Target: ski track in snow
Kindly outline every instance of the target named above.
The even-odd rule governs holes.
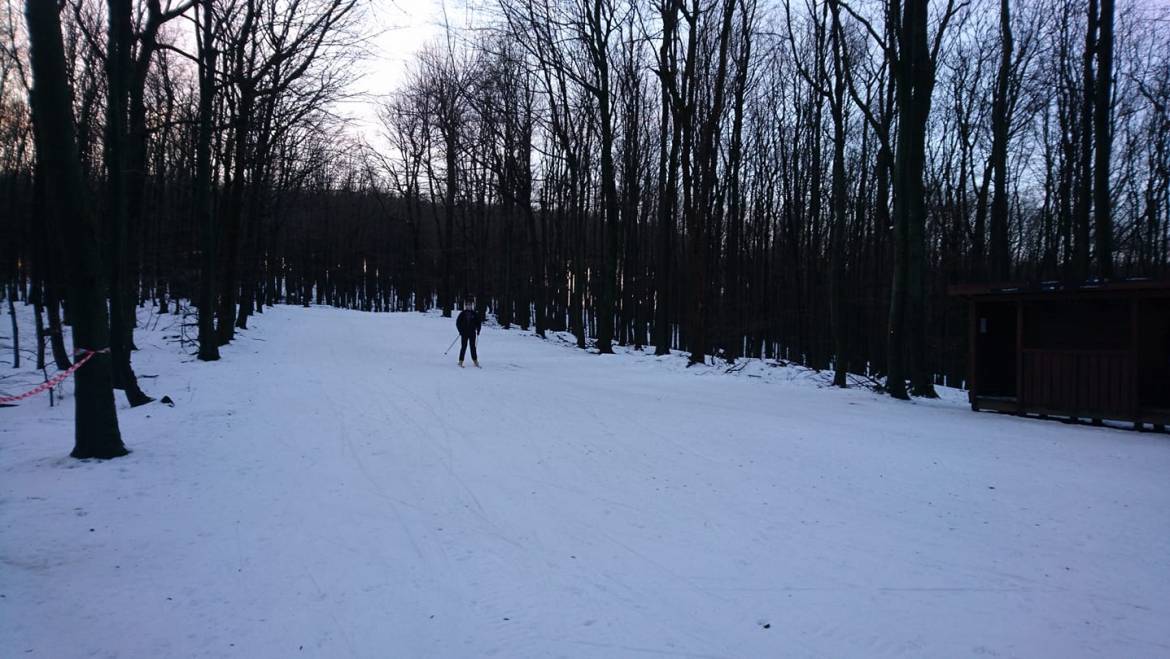
[[[45,395],[0,412],[0,656],[65,657],[1170,657],[1170,437],[970,412],[957,391],[938,401],[895,402],[864,390],[834,391],[808,370],[749,362],[735,374],[625,350],[603,357],[524,332],[485,327],[480,344],[483,369],[455,367],[457,347],[443,357],[455,321],[432,314],[372,314],[323,308],[277,307],[255,317],[215,364],[195,362],[175,343],[169,315],[139,334],[135,365],[147,392],[176,401],[129,410],[119,396],[121,428],[132,455],[105,463],[71,461],[72,397],[50,410]],[[0,382],[9,394],[40,380],[29,368]],[[32,336],[31,312],[21,309],[22,337]]]

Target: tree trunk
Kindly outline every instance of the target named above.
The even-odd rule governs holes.
[[[201,231],[201,268],[199,286],[198,319],[198,358],[203,361],[214,361],[219,359],[219,339],[214,328],[216,263],[216,230],[211,201],[211,155],[212,121],[216,51],[213,41],[212,22],[214,18],[212,11],[212,0],[200,0],[201,18],[199,48],[199,119],[196,146],[196,174],[194,196],[195,220]]]
[[[930,54],[927,32],[928,0],[907,0],[904,5],[903,52],[910,59],[903,66],[909,78],[907,94],[901,97],[909,104],[900,108],[902,122],[899,132],[905,132],[907,139],[902,143],[907,152],[903,160],[904,192],[904,207],[907,247],[905,336],[909,340],[910,370],[913,395],[936,398],[928,361],[926,291],[926,253],[925,234],[926,216],[924,175],[926,130],[935,78],[935,66]]]
[[[243,233],[245,190],[245,180],[248,162],[247,144],[252,126],[254,95],[250,82],[245,82],[237,110],[238,114],[233,122],[234,142],[233,171],[223,214],[223,240],[220,244],[222,254],[219,301],[217,317],[217,331],[220,344],[225,345],[234,338],[237,307],[241,282],[240,274]]]
[[[17,320],[16,311],[14,302],[17,294],[17,287],[14,281],[9,286],[8,294],[7,296],[13,336],[13,369],[19,369],[21,365],[20,356],[19,333],[19,326]]]
[[[834,129],[834,159],[832,173],[833,219],[830,231],[830,316],[834,353],[834,386],[845,388],[847,384],[847,370],[849,363],[847,352],[847,331],[845,315],[845,239],[847,216],[845,157],[846,131],[844,111],[846,82],[841,42],[842,30],[839,17],[839,8],[836,2],[832,2],[832,46],[834,69],[834,86],[830,105]]]
[[[715,189],[718,166],[716,138],[723,114],[729,43],[736,0],[724,0],[718,44],[718,60],[711,97],[713,105],[704,119],[695,159],[698,167],[699,186],[691,201],[690,244],[691,294],[690,321],[688,326],[689,364],[704,364],[708,349],[707,322],[707,286],[708,225],[716,211]],[[693,35],[696,28],[692,25],[691,30]]]
[[[454,304],[452,285],[455,202],[457,181],[456,170],[456,138],[454,126],[449,126],[445,135],[446,184],[444,194],[444,217],[445,223],[442,241],[443,274],[442,279],[442,317],[451,317]]]
[[[107,200],[106,215],[107,251],[111,276],[109,291],[110,344],[115,388],[122,389],[132,407],[148,403],[154,400],[141,391],[130,363],[134,313],[134,283],[130,277],[128,241],[128,153],[129,142],[127,125],[132,43],[133,42],[131,4],[130,0],[108,0],[109,24],[106,64],[107,68],[107,117],[105,155],[107,175]]]
[[[1074,218],[1075,246],[1073,260],[1073,277],[1078,280],[1088,278],[1090,270],[1090,215],[1092,203],[1092,179],[1095,80],[1093,63],[1097,36],[1097,0],[1088,0],[1085,48],[1083,55],[1082,96],[1080,130],[1079,175],[1076,210]]]
[[[992,126],[993,138],[991,150],[991,166],[994,172],[994,193],[992,198],[989,229],[990,237],[990,277],[992,281],[1003,282],[1009,280],[1010,260],[1008,233],[1008,213],[1006,172],[1007,166],[1007,151],[1010,127],[1009,104],[1008,96],[1013,48],[1013,40],[1010,22],[1010,0],[1000,0],[1001,55],[992,112]]]
[[[48,320],[48,328],[50,345],[56,367],[60,370],[66,370],[72,365],[67,348],[65,346],[59,310],[60,303],[52,287],[47,287],[46,300],[46,313]]]
[[[925,257],[925,190],[923,176],[925,157],[925,133],[934,81],[934,64],[930,54],[927,32],[927,0],[907,0],[903,3],[898,34],[898,51],[892,63],[896,80],[896,96],[899,121],[894,174],[895,270],[891,294],[889,361],[887,389],[894,398],[907,399],[905,384],[907,371],[912,379],[914,395],[936,397],[926,361]]]
[[[109,354],[109,331],[103,272],[94,223],[84,199],[86,189],[76,142],[72,102],[56,3],[26,0],[34,94],[32,105],[38,157],[47,172],[56,173],[46,181],[51,220],[62,224],[60,234],[64,237],[75,350],[95,352],[87,363],[76,372],[75,444],[71,456],[78,458],[111,458],[127,454],[119,430],[112,386],[112,364]]]
[[[40,293],[37,293],[37,299],[34,303],[35,334],[36,338],[36,368],[43,371],[46,366],[46,356],[45,345],[46,331],[42,314],[43,306]]]
[[[654,333],[655,355],[662,356],[671,352],[670,300],[674,252],[675,214],[677,195],[677,177],[681,132],[672,92],[676,73],[676,59],[674,41],[678,18],[679,0],[664,0],[661,11],[663,30],[659,53],[661,95],[659,145],[657,243],[657,258],[655,274],[655,308]]]
[[[1095,130],[1096,152],[1094,193],[1095,221],[1095,262],[1097,276],[1107,279],[1114,275],[1112,211],[1110,192],[1110,168],[1112,145],[1112,124],[1111,120],[1114,0],[1100,0],[1099,37],[1097,47]]]

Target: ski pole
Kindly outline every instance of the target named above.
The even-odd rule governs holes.
[[[450,351],[458,340],[459,336],[457,335],[450,345],[444,352],[444,356],[446,356]]]

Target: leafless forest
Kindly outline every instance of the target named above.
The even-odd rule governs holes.
[[[840,386],[868,378],[896,397],[932,396],[937,383],[959,384],[967,347],[965,308],[945,294],[950,283],[1167,277],[1170,252],[1170,8],[1155,0],[593,0],[489,0],[477,8],[478,28],[451,31],[416,55],[400,88],[380,90],[380,136],[363,136],[333,111],[353,90],[353,63],[363,57],[368,0],[66,0],[62,3],[4,0],[0,22],[0,273],[8,304],[35,304],[39,336],[18,338],[63,369],[75,355],[61,340],[61,323],[74,325],[75,348],[111,348],[78,373],[79,420],[86,399],[94,430],[74,454],[115,454],[119,447],[108,381],[134,404],[149,401],[132,369],[134,307],[152,299],[169,313],[186,314],[201,359],[210,360],[268,304],[313,302],[375,311],[444,310],[470,295],[505,326],[572,332],[579,346],[607,354],[618,344],[688,352],[693,362],[767,356],[833,370]]]

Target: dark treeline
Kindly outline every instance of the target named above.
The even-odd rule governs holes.
[[[574,332],[579,344],[607,352],[614,343],[686,350],[693,358],[781,357],[835,370],[839,385],[847,372],[890,375],[890,393],[930,395],[941,377],[957,384],[965,371],[966,327],[963,306],[945,296],[948,283],[1167,276],[1170,41],[1159,28],[1168,16],[1144,4],[1054,0],[765,3],[753,0],[588,1],[497,0],[489,27],[439,42],[419,54],[407,82],[383,108],[386,147],[373,150],[371,186],[391,200],[386,215],[409,235],[393,245],[398,265],[411,264],[397,286],[403,306],[450,308],[454,297],[469,293],[495,311],[501,323]]]
[[[792,0],[493,0],[480,9],[477,29],[451,33],[421,51],[380,107],[380,134],[361,144],[330,110],[346,93],[360,44],[361,7],[353,0],[68,0],[59,14],[40,11],[50,37],[56,20],[81,189],[62,188],[47,156],[36,99],[47,74],[36,66],[35,1],[28,3],[27,28],[12,0],[6,0],[0,79],[0,270],[8,298],[36,304],[38,327],[60,368],[71,360],[57,330],[80,313],[70,281],[69,222],[53,195],[76,194],[93,229],[108,311],[110,379],[135,404],[147,401],[131,369],[135,305],[151,300],[170,313],[189,300],[198,311],[199,357],[210,361],[266,304],[318,303],[372,310],[450,310],[468,295],[506,326],[572,332],[579,346],[611,353],[615,344],[687,352],[693,362],[746,357],[782,358],[831,369],[842,387],[849,372],[883,378],[892,396],[929,395],[942,378],[957,384],[965,367],[965,309],[945,296],[948,283],[1166,276],[1170,252],[1170,41],[1167,10],[1134,0]]]
[[[338,154],[340,123],[329,108],[343,98],[360,42],[357,0],[69,0],[62,3],[28,0],[22,8],[6,0],[0,22],[0,226],[3,279],[8,300],[22,299],[35,307],[39,367],[44,367],[46,343],[58,370],[87,355],[90,361],[78,371],[76,457],[111,457],[126,453],[118,431],[111,388],[123,391],[132,406],[153,400],[139,385],[131,363],[137,307],[154,300],[163,313],[178,312],[185,299],[198,305],[199,357],[210,361],[269,299],[268,276],[279,240],[303,245],[304,231],[288,238],[282,212],[295,196],[316,185],[313,205],[330,196],[328,185],[317,173]],[[73,326],[73,350],[65,348],[60,325]]]

